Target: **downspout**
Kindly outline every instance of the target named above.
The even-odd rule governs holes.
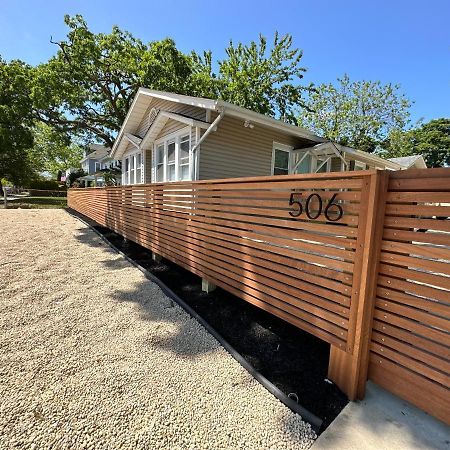
[[[200,156],[198,151],[201,144],[211,132],[217,130],[217,125],[223,118],[225,113],[225,109],[221,109],[220,113],[207,129],[203,135],[198,139],[196,143],[191,150],[193,164],[195,164],[195,170],[191,170],[194,177],[191,174],[191,178],[199,179],[199,165],[200,161],[199,160]],[[198,137],[196,134],[196,138]],[[196,153],[197,150],[197,155]]]
[[[224,117],[225,111],[223,108],[219,115],[211,124],[207,129],[200,139],[194,146],[192,150],[193,153],[213,130],[214,132],[217,126],[217,125],[222,119]]]

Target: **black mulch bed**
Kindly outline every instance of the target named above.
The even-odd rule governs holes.
[[[110,242],[128,256],[153,274],[188,304],[223,336],[252,366],[287,395],[292,393],[296,395],[300,404],[305,408],[323,420],[322,431],[331,423],[349,401],[336,385],[326,382],[330,346],[321,340],[258,308],[234,296],[219,288],[209,294],[202,292],[200,278],[167,260],[157,263],[152,260],[150,251],[141,246],[130,241],[126,241],[119,235],[83,216],[84,220],[88,222]]]

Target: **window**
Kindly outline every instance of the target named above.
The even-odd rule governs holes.
[[[156,181],[159,182],[163,182],[165,177],[164,174],[164,159],[165,147],[164,142],[156,147]]]
[[[362,170],[366,170],[367,166],[365,163],[359,161],[355,161],[354,164],[354,170],[357,171]]]
[[[286,175],[290,173],[290,169],[291,165],[290,161],[291,159],[291,152],[292,148],[286,145],[277,143],[274,142],[273,146],[272,163],[272,175]]]
[[[142,182],[142,156],[141,152],[137,152],[130,155],[125,158],[123,162],[124,169],[123,174],[123,184],[138,184]]]
[[[176,179],[176,167],[175,140],[172,140],[167,142],[167,180],[170,181],[175,181]]]
[[[154,180],[157,182],[172,181],[191,180],[191,145],[189,129],[184,129],[179,132],[166,137],[155,143],[154,158]]]
[[[180,138],[179,155],[179,163],[180,171],[179,178],[182,180],[189,180],[190,176],[189,156],[190,140],[189,135],[185,135]]]
[[[130,172],[129,170],[130,175],[129,180],[130,180],[130,184],[135,184],[135,160],[134,155],[133,155],[129,157],[129,162]]]
[[[124,179],[124,184],[129,184],[129,158],[126,158],[125,161]]]
[[[99,162],[95,162],[95,169],[94,167],[95,172],[98,172],[101,168],[101,164]]]

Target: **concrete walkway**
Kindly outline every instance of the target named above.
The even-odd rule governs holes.
[[[363,401],[349,403],[331,425],[317,440],[311,450],[358,450],[433,449],[445,450],[450,449],[450,427],[432,417],[374,384],[369,382],[367,388],[366,396]]]

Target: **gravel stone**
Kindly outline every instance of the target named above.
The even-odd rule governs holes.
[[[0,449],[308,449],[316,437],[309,425],[282,404],[255,380],[194,320],[162,293],[158,286],[146,279],[142,273],[109,248],[94,232],[62,210],[18,210],[0,211],[0,426]]]

